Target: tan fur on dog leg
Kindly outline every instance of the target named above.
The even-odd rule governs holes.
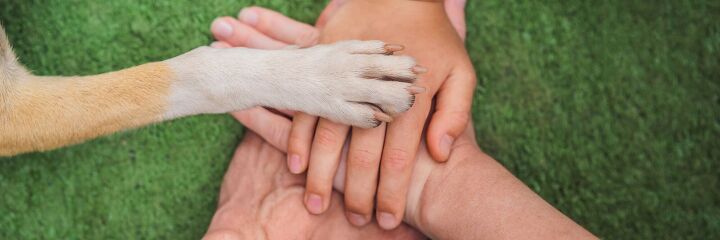
[[[0,150],[0,155],[11,155],[23,152],[50,149],[118,131],[124,129],[136,127],[159,121],[165,109],[172,74],[166,63],[152,63],[120,71],[85,77],[37,77],[31,76],[25,79],[19,79],[9,96],[3,98],[8,107],[0,117]]]

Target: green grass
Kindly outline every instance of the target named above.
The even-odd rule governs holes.
[[[707,0],[619,1],[553,1],[471,0],[468,9],[468,48],[480,77],[473,112],[480,145],[548,201],[603,238],[659,239],[720,239],[720,2]],[[223,171],[244,130],[228,116],[201,116],[165,123],[94,140],[84,144],[45,153],[36,153],[0,160],[0,239],[200,238],[210,220]],[[150,61],[164,59],[210,42],[209,23],[218,15],[232,15],[253,1],[241,0],[184,1],[0,0],[0,16],[22,62],[39,74],[89,74],[118,69]],[[312,23],[325,2],[268,0],[255,2]]]

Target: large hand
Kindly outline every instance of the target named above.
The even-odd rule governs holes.
[[[404,16],[404,18],[436,16],[420,28],[433,36],[426,36],[419,32],[396,30],[401,29],[413,29],[414,26],[402,26],[409,21],[385,22],[379,29],[370,29],[372,24],[352,24],[353,28],[345,27],[350,23],[342,22],[355,17],[369,19],[358,15],[357,11],[366,11],[350,2],[346,10],[333,13],[333,9],[339,8],[339,4],[331,4],[320,19],[320,25],[329,18],[328,29],[332,29],[333,24],[340,25],[335,32],[342,32],[335,37],[395,39],[412,43],[409,47],[415,46],[415,51],[422,49],[435,49],[450,57],[441,61],[427,53],[420,60],[434,65],[430,80],[424,80],[434,92],[440,88],[438,111],[434,116],[428,137],[428,144],[436,159],[446,159],[452,141],[466,122],[473,82],[473,73],[464,50],[452,31],[445,31],[450,27],[442,13],[438,14],[436,6],[431,3],[420,3],[419,9],[407,12],[418,16]],[[430,96],[418,100],[423,109],[415,109],[413,116],[405,118],[405,122],[390,127],[383,158],[383,167],[378,196],[378,208],[388,213],[378,215],[382,227],[393,228],[398,222],[402,214],[410,170],[426,115],[429,110]],[[295,123],[309,122],[305,128],[295,127],[294,141],[291,141],[291,152],[304,152],[303,157],[290,157],[289,165],[294,172],[301,172],[307,165],[307,153],[313,150],[308,188],[319,197],[305,198],[310,211],[321,212],[328,205],[330,182],[337,166],[337,159],[347,128],[322,120],[314,140],[326,142],[311,148],[302,142],[310,142],[313,137],[314,118],[306,116],[298,116]],[[218,39],[227,42],[214,44],[218,46],[228,45],[277,48],[284,42],[302,45],[313,42],[318,33],[309,26],[294,22],[278,14],[260,9],[247,9],[241,13],[240,19],[256,28],[226,18],[215,22],[224,24],[213,24],[213,31]],[[381,139],[384,133],[383,128],[367,131],[354,131],[350,153],[351,157],[346,185],[348,192],[346,201],[351,210],[347,217],[355,224],[363,225],[370,219],[377,175],[377,167],[383,147]],[[455,25],[460,26],[457,15],[462,12],[461,7],[452,6],[459,1],[446,1],[448,12],[455,13]],[[281,124],[274,124],[270,134],[263,134],[266,138],[282,139]],[[254,121],[246,124],[253,129],[252,123],[265,123],[269,121]],[[389,12],[380,10],[369,11],[381,15]],[[336,17],[351,16],[335,22]],[[246,115],[245,119],[257,119],[261,116],[250,117]],[[446,131],[451,137],[442,138]],[[283,148],[284,142],[275,141]],[[328,35],[335,34],[331,31],[325,30]],[[268,132],[267,128],[256,128]],[[283,120],[275,116],[274,120]],[[268,113],[261,110],[254,111]]]
[[[417,239],[423,236],[406,225],[392,231],[385,231],[374,225],[358,228],[347,222],[343,214],[341,198],[337,193],[327,213],[322,215],[312,215],[307,212],[301,202],[303,192],[304,176],[290,174],[284,165],[285,155],[265,142],[253,133],[248,133],[236,152],[223,180],[217,209],[204,239]]]
[[[451,155],[446,164],[439,164],[432,159],[424,146],[418,152],[407,199],[405,221],[435,239],[597,239],[588,232],[548,204],[523,184],[495,160],[482,153],[476,144],[473,128],[469,125],[454,144]],[[322,215],[310,215],[301,204],[303,176],[290,174],[283,165],[285,157],[281,152],[261,140],[253,133],[249,133],[238,149],[226,174],[221,190],[218,208],[205,239],[251,239],[255,238],[286,239],[290,238],[347,239],[417,238],[421,236],[403,224],[397,229],[390,231],[382,231],[374,224],[360,228],[352,227],[343,217],[339,195],[335,195],[326,213]],[[335,181],[335,188],[342,191],[342,181]],[[345,172],[341,169],[335,179],[343,179]],[[341,165],[345,164],[348,159],[342,158]]]

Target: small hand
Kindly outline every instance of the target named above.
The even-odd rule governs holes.
[[[450,153],[450,148],[467,124],[475,81],[474,71],[460,39],[447,19],[440,3],[412,1],[350,1],[340,8],[328,21],[322,30],[321,43],[345,39],[379,39],[406,44],[406,53],[417,57],[419,63],[431,70],[418,80],[418,85],[428,88],[428,93],[419,95],[413,108],[390,123],[377,129],[353,129],[348,152],[347,175],[345,179],[345,196],[349,220],[361,226],[371,219],[375,198],[376,202],[375,214],[381,227],[391,229],[399,224],[403,217],[410,178],[426,121],[430,113],[433,96],[437,103],[427,130],[427,143],[431,154],[436,160],[445,161]],[[294,119],[288,150],[290,162],[309,159],[307,192],[305,200],[309,210],[314,213],[321,213],[327,206],[332,181],[349,127],[321,119],[316,122],[315,118],[301,114]]]

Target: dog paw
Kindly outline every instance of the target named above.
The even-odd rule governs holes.
[[[426,72],[424,68],[418,66],[413,58],[406,56],[396,56],[391,54],[404,48],[399,45],[387,44],[381,41],[344,41],[333,44],[316,46],[305,50],[314,51],[313,55],[323,60],[318,63],[315,79],[319,79],[320,87],[327,91],[322,91],[322,110],[318,112],[319,116],[341,123],[364,128],[378,127],[382,122],[390,122],[395,116],[410,109],[414,103],[416,94],[424,92],[424,88],[413,85],[420,74]]]

